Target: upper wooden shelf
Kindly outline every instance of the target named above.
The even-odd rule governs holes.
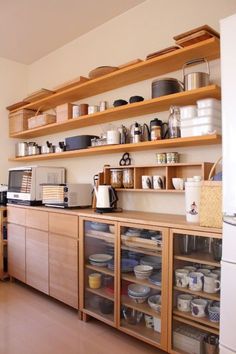
[[[123,119],[149,114],[155,113],[168,110],[171,105],[188,105],[195,104],[196,100],[208,97],[220,99],[221,95],[221,89],[216,85],[210,85],[208,86],[193,90],[164,96],[118,107],[109,109],[105,111],[83,116],[65,121],[61,123],[55,123],[17,133],[10,136],[12,138],[23,138],[21,139],[33,138],[44,135],[53,134],[60,132],[98,124],[102,124],[113,121]]]
[[[217,59],[220,55],[220,42],[218,38],[212,38],[195,44],[163,55],[119,70],[101,77],[86,82],[69,89],[51,95],[47,97],[26,105],[20,108],[37,109],[39,108],[43,110],[56,107],[58,105],[69,102],[73,102],[84,98],[89,97],[114,89],[157,76],[163,75],[163,74],[175,71],[181,68],[185,62],[196,58],[203,57],[209,60]]]
[[[100,146],[92,148],[61,152],[62,153],[56,153],[36,155],[14,158],[9,159],[9,161],[22,162],[36,161],[57,159],[66,158],[72,158],[84,156],[93,156],[101,154],[105,154],[125,152],[139,151],[143,151],[147,150],[173,148],[184,147],[197,146],[218,144],[221,143],[221,136],[214,134],[211,135],[182,138],[170,139],[166,139],[155,141],[149,141],[145,142],[128,144],[110,145]]]

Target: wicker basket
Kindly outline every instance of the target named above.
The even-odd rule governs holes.
[[[36,112],[34,116],[33,117],[31,116],[28,120],[28,129],[33,129],[42,126],[57,122],[56,121],[56,115],[46,113],[40,114],[39,115],[41,106]]]
[[[202,182],[201,190],[200,203],[200,225],[206,227],[221,228],[222,226],[222,181],[212,181],[211,179],[214,172],[218,163],[220,162],[222,158],[219,158],[213,166],[210,172],[208,180]]]

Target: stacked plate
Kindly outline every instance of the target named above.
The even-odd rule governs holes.
[[[113,257],[111,255],[107,254],[94,254],[89,256],[89,261],[91,265],[93,265],[101,267],[106,267],[110,261],[111,261]]]
[[[134,267],[138,265],[138,261],[137,261],[133,259],[126,258],[122,258],[121,261],[121,269],[122,273],[132,272],[134,268]],[[114,261],[112,261],[108,263],[108,267],[109,269],[114,270]]]
[[[126,235],[124,236],[133,237],[140,237],[141,235],[141,230],[133,228],[129,228],[124,234]]]
[[[128,295],[133,301],[137,303],[141,303],[145,302],[149,295],[151,289],[149,287],[137,284],[130,284],[128,287]]]
[[[140,264],[144,265],[148,265],[152,267],[153,267],[153,269],[157,270],[161,269],[161,264],[162,262],[161,257],[153,256],[146,256],[142,258],[141,257]]]
[[[149,281],[153,284],[159,286],[161,286],[161,280],[162,276],[161,272],[158,272],[153,274],[149,277]]]
[[[150,277],[153,270],[153,267],[148,265],[138,265],[134,267],[134,272],[137,279],[146,279]]]

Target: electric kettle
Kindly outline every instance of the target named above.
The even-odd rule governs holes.
[[[94,187],[94,189],[97,201],[96,204],[96,212],[104,213],[105,212],[110,212],[114,210],[115,206],[115,204],[118,200],[117,194],[116,193],[113,187],[110,186],[112,185],[99,185],[98,187]]]

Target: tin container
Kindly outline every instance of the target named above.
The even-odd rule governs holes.
[[[165,164],[166,162],[166,153],[156,153],[156,156],[157,164]]]
[[[171,163],[178,163],[179,161],[179,153],[177,152],[169,152],[167,153],[166,154],[166,160],[168,164]]]
[[[122,187],[123,175],[123,170],[121,169],[111,169],[110,172],[111,174],[110,183],[113,188],[120,188]]]
[[[134,188],[134,173],[133,169],[129,168],[123,170],[123,184],[124,188]]]
[[[101,112],[106,110],[107,108],[108,110],[108,102],[106,101],[101,101],[99,107],[99,111]]]

